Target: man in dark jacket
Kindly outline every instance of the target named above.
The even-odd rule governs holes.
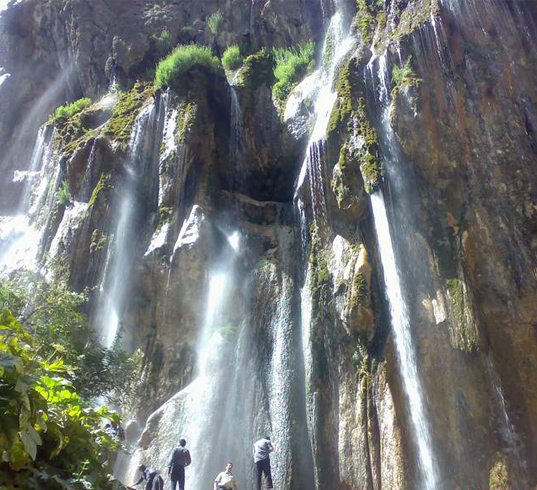
[[[273,490],[273,485],[271,471],[270,459],[269,455],[274,449],[268,435],[254,443],[253,453],[255,466],[256,466],[256,489],[261,490],[263,473],[265,475],[267,482],[267,490]]]
[[[179,490],[185,490],[185,467],[191,464],[191,457],[188,449],[186,449],[186,443],[185,439],[179,439],[179,446],[173,449],[168,466],[168,475],[171,481],[171,490],[176,490],[177,485],[178,483]]]
[[[154,468],[146,467],[143,463],[137,468],[142,474],[139,480],[134,484],[135,486],[141,483],[145,480],[146,482],[144,490],[163,490],[164,482],[162,478]]]

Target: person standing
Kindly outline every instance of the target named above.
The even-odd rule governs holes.
[[[273,485],[271,472],[270,459],[269,455],[274,449],[271,443],[269,435],[254,443],[253,451],[254,461],[256,468],[256,489],[261,490],[263,472],[267,482],[267,490],[273,490]]]
[[[218,474],[214,482],[214,490],[238,490],[238,481],[236,477],[232,474],[233,462],[228,462],[226,466],[225,471]]]
[[[178,447],[174,448],[170,456],[170,460],[168,466],[168,476],[170,477],[171,485],[171,490],[176,490],[177,484],[180,490],[185,490],[185,467],[191,465],[191,458],[189,450],[185,448],[186,444],[186,439],[180,439]]]

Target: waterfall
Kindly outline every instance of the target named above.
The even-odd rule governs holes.
[[[113,245],[109,248],[105,264],[105,271],[99,297],[96,322],[102,333],[103,345],[108,348],[112,347],[119,331],[123,309],[127,298],[133,262],[134,249],[137,241],[136,224],[140,210],[137,200],[145,169],[153,156],[147,149],[146,138],[155,138],[154,129],[157,111],[154,102],[143,109],[137,117],[132,131],[129,146],[129,155],[125,164],[123,181],[116,198],[116,225],[113,237]]]
[[[37,135],[28,170],[15,171],[13,182],[22,182],[22,189],[18,212],[17,216],[0,218],[0,276],[6,276],[12,272],[20,269],[33,270],[37,268],[43,234],[46,227],[46,219],[51,213],[56,197],[55,195],[59,173],[59,167],[53,146],[55,130],[46,135],[46,130],[42,127]]]
[[[402,294],[401,277],[396,262],[382,190],[371,195],[371,200],[384,274],[385,289],[389,302],[390,313],[405,391],[408,399],[412,426],[415,437],[422,476],[422,489],[431,490],[438,488],[437,470],[431,442],[417,366],[417,361],[413,346],[409,314]]]
[[[308,89],[304,92],[305,96],[312,92],[316,94],[314,105],[314,117],[315,121],[308,145],[308,149],[302,165],[296,187],[295,200],[299,198],[298,194],[304,183],[307,175],[318,175],[322,145],[332,110],[337,97],[337,93],[333,86],[337,70],[341,62],[350,51],[355,41],[347,35],[348,30],[342,12],[338,11],[332,18],[329,25],[322,52],[330,54],[318,70],[302,83],[307,83]],[[289,118],[288,111],[297,104],[292,103],[286,110],[285,119]],[[333,49],[330,45],[332,42]]]
[[[230,159],[233,164],[233,176],[232,189],[239,190],[243,188],[246,183],[247,173],[246,150],[244,136],[243,112],[241,107],[237,90],[233,85],[230,86],[231,102],[230,133]]]
[[[413,341],[410,317],[404,296],[402,276],[396,261],[395,252],[395,244],[391,234],[382,189],[371,195],[371,202],[384,275],[385,289],[389,305],[391,320],[404,388],[408,403],[409,411],[418,457],[418,464],[421,475],[421,489],[432,490],[439,488],[439,478],[437,465],[433,450],[423,391],[419,377],[418,362]],[[381,145],[384,168],[391,188],[399,194],[405,196],[405,182],[400,167],[400,154],[390,122],[390,116],[392,100],[388,66],[388,57],[386,53],[371,61],[366,69],[366,78],[371,80],[370,86],[375,87],[375,98],[382,111],[380,122],[381,126]],[[410,212],[404,198],[401,203],[402,210],[399,214],[403,223],[408,224],[409,218],[404,214]],[[375,74],[375,64],[379,65]],[[379,80],[377,85],[375,79]]]

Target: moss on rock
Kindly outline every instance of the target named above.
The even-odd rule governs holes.
[[[129,142],[132,129],[137,115],[140,109],[148,99],[153,95],[155,91],[152,84],[146,83],[136,83],[130,91],[122,93],[116,106],[115,106],[113,114],[105,129],[105,133],[121,150],[125,150]]]
[[[451,342],[454,347],[467,352],[474,352],[477,348],[477,338],[472,313],[467,296],[465,283],[457,279],[448,279],[446,282],[448,308],[450,313],[451,321],[451,325],[450,334]]]
[[[194,102],[181,102],[178,107],[177,123],[176,127],[175,138],[176,143],[185,142],[189,133],[193,130],[196,125],[198,114],[198,105]]]
[[[239,74],[238,85],[253,91],[264,84],[269,87],[273,85],[276,79],[274,75],[274,70],[275,62],[273,54],[265,48],[262,48],[261,50],[245,58],[243,67]]]

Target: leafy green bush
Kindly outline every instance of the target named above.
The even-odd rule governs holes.
[[[155,36],[155,42],[157,50],[160,56],[164,56],[164,55],[168,54],[172,47],[172,40],[170,32],[167,30],[163,30],[160,36]]]
[[[224,19],[223,14],[219,11],[217,11],[211,15],[207,20],[207,25],[209,29],[214,36],[218,36],[220,32],[223,25]]]
[[[243,65],[243,59],[240,53],[240,49],[236,44],[227,48],[224,53],[222,57],[222,63],[224,67],[228,70],[235,70],[239,68]]]
[[[42,281],[34,273],[21,273],[8,280],[0,280],[0,309],[8,307],[27,331],[31,332],[35,344],[44,358],[53,358],[59,356],[67,363],[76,367],[65,374],[78,394],[87,400],[99,397],[105,398],[115,405],[121,405],[123,400],[133,397],[137,386],[138,371],[136,357],[131,357],[116,344],[112,349],[107,349],[102,346],[86,317],[81,311],[87,300],[87,293],[73,293],[61,284]]]
[[[17,488],[32,489],[94,488],[111,489],[112,485],[108,473],[108,464],[111,460],[111,452],[119,446],[119,442],[103,430],[104,418],[119,423],[119,416],[105,408],[95,409],[85,402],[65,376],[72,368],[66,365],[58,352],[53,356],[44,356],[41,347],[29,333],[25,331],[9,310],[3,309],[0,314],[0,451],[3,455],[0,465],[0,487],[10,489],[15,481]]]
[[[212,55],[211,48],[194,44],[189,45],[180,45],[173,50],[171,54],[161,61],[157,66],[154,83],[156,88],[159,89],[165,86],[173,86],[179,84],[183,81],[186,74],[194,67],[202,67],[208,69],[209,71],[216,72],[220,65],[218,58]]]
[[[411,55],[404,64],[400,66],[399,65],[395,65],[392,72],[392,92],[395,96],[401,88],[415,87],[419,86],[422,80],[418,78],[412,67],[412,60]]]
[[[67,206],[70,203],[71,199],[70,189],[69,188],[69,184],[67,180],[64,180],[56,193],[56,199],[59,205]]]
[[[91,98],[82,98],[70,104],[63,105],[57,108],[51,118],[50,122],[54,122],[61,119],[68,119],[74,115],[80,112],[85,108],[92,104]]]
[[[297,83],[306,73],[309,65],[313,59],[314,51],[314,42],[301,43],[298,47],[288,49],[286,48],[279,48],[273,50],[276,66],[274,72],[277,81],[273,88],[273,92],[277,99],[283,102]]]

